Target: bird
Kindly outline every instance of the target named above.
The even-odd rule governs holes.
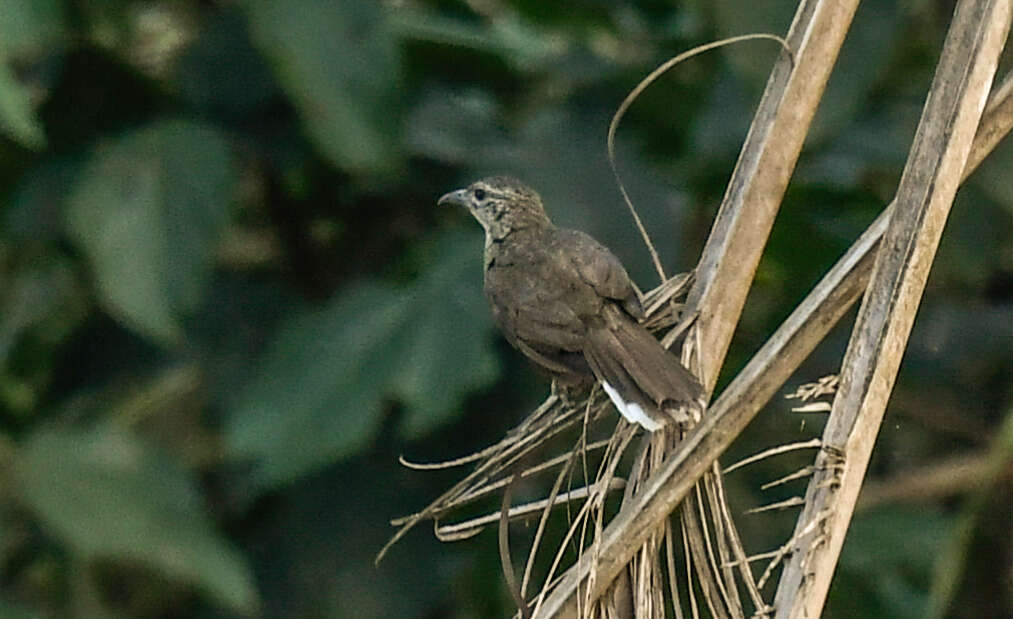
[[[559,384],[568,387],[598,383],[623,417],[653,433],[671,421],[686,422],[704,406],[703,389],[694,375],[641,324],[645,313],[638,293],[620,260],[606,247],[582,231],[556,227],[549,218],[538,193],[515,178],[494,175],[439,197],[438,204],[465,207],[484,229],[484,291],[494,321],[507,341]]]

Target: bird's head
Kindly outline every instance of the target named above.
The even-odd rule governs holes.
[[[451,204],[465,207],[484,228],[489,240],[501,239],[514,230],[536,226],[546,226],[551,225],[538,194],[518,180],[508,177],[497,176],[482,179],[473,183],[466,188],[453,191],[442,196],[438,201],[438,205]]]

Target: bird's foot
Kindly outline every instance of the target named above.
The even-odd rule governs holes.
[[[550,388],[550,395],[556,397],[565,407],[569,407],[572,403],[569,394],[569,388],[556,380],[552,380]]]

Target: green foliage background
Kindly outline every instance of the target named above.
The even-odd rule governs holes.
[[[644,288],[657,282],[604,162],[607,119],[631,87],[656,64],[696,44],[749,31],[786,32],[794,6],[786,0],[539,2],[292,0],[201,1],[7,0],[0,7],[0,572],[0,615],[7,617],[479,617],[511,615],[492,535],[442,546],[424,529],[411,533],[377,569],[371,561],[391,531],[387,519],[420,508],[456,475],[407,472],[395,459],[440,460],[465,454],[496,440],[546,393],[547,385],[492,332],[481,292],[481,230],[462,213],[436,209],[436,196],[490,172],[518,175],[541,191],[557,224],[585,229],[613,248]],[[900,174],[952,7],[951,2],[870,0],[861,6],[777,223],[727,366],[733,373],[889,200]],[[1008,470],[1011,440],[994,440],[1013,403],[1013,192],[1008,177],[1013,151],[1007,144],[989,159],[958,196],[869,475],[875,479],[992,447],[993,471]],[[831,617],[923,617],[932,603],[948,617],[1013,615],[1010,476],[995,475],[968,494],[862,511],[849,537],[826,614]],[[756,41],[684,63],[640,97],[620,131],[619,166],[671,273],[693,266],[777,49]],[[819,433],[819,419],[800,420],[778,400],[756,421],[726,460]],[[803,492],[804,485],[761,493],[759,485],[806,464],[801,456],[766,462],[728,479],[733,504],[743,509]],[[758,553],[786,540],[794,513],[741,517],[747,548]],[[839,328],[786,388],[836,371],[848,331]]]

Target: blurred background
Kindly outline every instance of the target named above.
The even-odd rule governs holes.
[[[508,616],[515,611],[500,574],[494,531],[454,544],[439,544],[427,526],[413,531],[375,568],[372,559],[392,532],[388,519],[419,509],[465,473],[406,471],[397,457],[430,462],[465,455],[497,440],[547,394],[548,384],[492,330],[481,290],[482,229],[464,213],[436,208],[436,197],[488,173],[515,174],[539,190],[557,224],[586,230],[614,249],[643,289],[658,282],[606,165],[605,136],[609,118],[630,89],[657,64],[695,45],[748,32],[786,33],[795,5],[790,0],[712,1],[360,0],[4,0],[0,16],[0,617],[357,617],[456,618]],[[949,617],[1013,617],[1013,486],[1010,475],[1013,391],[1013,144],[1006,143],[960,189],[869,471],[868,496],[848,536],[825,615],[831,617],[925,617],[934,607]],[[952,10],[951,0],[867,1],[860,8],[771,237],[723,375],[726,382],[893,196]],[[618,166],[670,273],[693,268],[778,48],[770,42],[751,42],[707,54],[679,66],[639,97],[618,133]],[[723,461],[819,435],[821,418],[798,415],[779,397],[754,422]],[[728,476],[728,491],[737,512],[804,493],[804,481],[762,492],[760,485],[812,462],[807,453],[773,459]],[[771,551],[788,539],[796,512],[739,516],[747,551]],[[838,371],[853,311],[782,391]]]

